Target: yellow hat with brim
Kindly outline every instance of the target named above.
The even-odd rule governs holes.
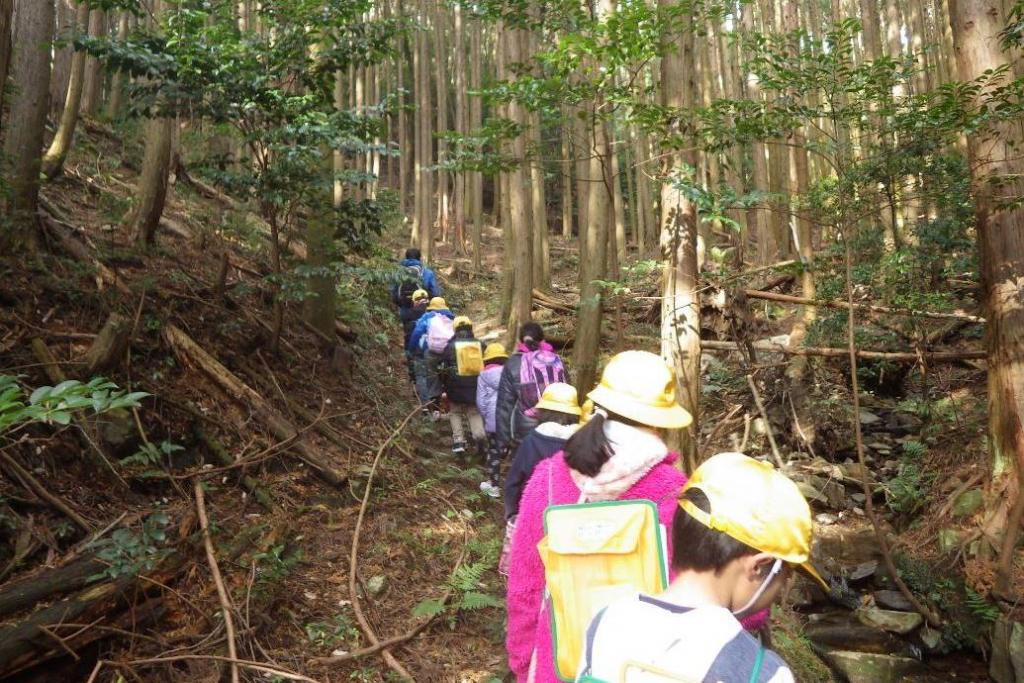
[[[508,358],[508,354],[503,344],[495,342],[488,345],[484,351],[483,360],[484,362],[499,358]]]
[[[473,323],[469,317],[464,315],[456,316],[453,322],[453,327],[457,329],[464,326],[472,327]]]
[[[578,403],[578,395],[574,386],[564,383],[552,383],[546,387],[539,401],[534,407],[538,409],[547,410],[578,416],[582,415],[582,411]]]
[[[587,395],[594,403],[608,411],[651,427],[670,429],[680,429],[689,426],[693,420],[692,415],[675,400],[675,374],[660,356],[646,351],[625,351],[614,356],[605,368],[598,386]]]
[[[708,528],[721,532],[750,547],[801,568],[829,591],[830,587],[810,561],[812,522],[810,507],[795,483],[769,463],[756,460],[740,453],[727,452],[712,456],[698,467],[683,489],[681,495],[692,488],[699,489],[709,500],[710,512],[703,511],[692,502],[681,498],[678,505],[689,515]]]
[[[421,289],[417,289],[419,290],[414,291],[411,297],[412,301],[428,300],[430,297],[428,291]]]
[[[444,298],[440,297],[433,297],[430,301],[426,310],[431,311],[446,310],[448,307],[446,302]]]

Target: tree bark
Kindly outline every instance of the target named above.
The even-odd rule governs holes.
[[[442,240],[447,242],[450,238],[450,200],[450,174],[442,166],[447,162],[448,152],[448,140],[442,136],[449,131],[448,114],[448,88],[447,63],[446,12],[442,11],[443,4],[439,2],[430,2],[434,9],[433,17],[434,53],[434,64],[436,72],[436,132],[439,136],[437,140],[437,220]],[[429,69],[426,75],[429,82]]]
[[[454,18],[454,30],[453,39],[455,55],[454,65],[455,89],[455,130],[458,135],[464,138],[468,134],[467,86],[465,56],[465,34],[461,4],[455,4],[453,8]],[[453,173],[454,188],[453,192],[454,240],[456,253],[464,255],[466,236],[467,172],[464,168]]]
[[[123,110],[125,75],[123,71],[117,70],[112,75],[110,87],[110,97],[108,101],[107,112],[107,118],[115,120],[120,118]],[[128,35],[130,20],[130,14],[126,11],[122,11],[119,18],[117,36],[118,41],[125,41]]]
[[[86,61],[83,93],[82,98],[82,112],[90,116],[94,116],[98,110],[102,95],[104,75],[102,62],[94,57],[89,56]],[[89,25],[89,35],[93,37],[102,37],[106,35],[106,11],[101,9],[91,11]]]
[[[2,118],[5,104],[5,93],[10,67],[13,37],[12,32],[12,25],[14,0],[0,0],[0,131],[4,130]]]
[[[528,122],[528,116],[522,103],[514,98],[508,105],[509,119],[520,127],[521,132],[512,142],[513,167],[508,174],[508,189],[509,223],[503,226],[510,239],[513,261],[514,283],[507,327],[510,335],[515,335],[520,325],[530,320],[532,308],[533,269],[531,245],[530,216],[531,199],[527,182],[527,171],[528,157],[525,128]],[[506,46],[506,64],[514,64],[523,61],[524,30],[506,26],[504,30]]]
[[[601,332],[603,293],[598,281],[605,279],[608,256],[609,226],[614,219],[611,168],[607,124],[601,116],[602,101],[599,95],[588,107],[586,147],[587,151],[587,176],[591,183],[587,193],[586,223],[581,223],[581,235],[586,234],[585,244],[581,244],[580,256],[581,291],[574,351],[574,365],[576,369],[576,386],[582,395],[596,384]],[[614,0],[599,0],[597,19],[605,23],[615,12]]]
[[[86,376],[109,372],[119,365],[129,345],[132,329],[132,321],[116,312],[110,315],[94,341],[82,359],[85,364]]]
[[[49,106],[50,56],[54,27],[55,8],[51,1],[19,2],[12,34],[18,38],[12,54],[11,73],[19,89],[11,104],[8,124],[5,131],[4,152],[6,159],[5,175],[10,185],[6,212],[10,222],[0,235],[0,245],[6,253],[15,254],[25,251],[35,252],[38,242],[38,234],[36,216],[38,201],[40,166],[45,123]]]
[[[1018,524],[1008,525],[1007,519],[1014,502],[1024,493],[1020,484],[1024,468],[1024,306],[1024,213],[1017,202],[1024,192],[1024,166],[1018,153],[1023,142],[1018,121],[999,124],[994,130],[980,130],[968,135],[968,156],[972,172],[982,289],[987,324],[989,433],[988,444],[994,467],[987,530],[1002,541],[1002,555],[993,592],[1000,597],[1010,597]],[[960,81],[971,82],[1006,65],[1007,57],[1000,51],[1000,35],[1008,21],[999,0],[950,0],[950,16]],[[1003,84],[1002,79],[990,79],[978,96],[981,102]]]
[[[86,53],[81,50],[75,52],[72,58],[66,97],[59,125],[49,148],[42,159],[41,166],[42,174],[49,179],[56,177],[61,171],[72,144],[78,120],[82,97],[86,60]],[[83,32],[88,29],[90,11],[87,3],[82,0],[77,8],[75,22],[75,31]]]
[[[136,246],[145,247],[152,245],[164,208],[167,194],[174,120],[169,117],[151,118],[146,124],[146,142],[142,169],[137,187],[138,203],[128,219],[128,224]]]
[[[333,230],[330,222],[316,216],[308,218],[306,243],[307,251],[307,265],[312,270],[309,280],[309,289],[312,296],[305,301],[305,313],[307,321],[328,339],[333,339],[334,322],[336,311],[336,277],[330,272],[330,265],[333,259]]]
[[[662,354],[674,369],[676,376],[676,398],[695,418],[690,432],[680,432],[678,446],[687,470],[692,471],[697,465],[697,443],[693,435],[699,434],[700,360],[701,351],[697,253],[698,241],[696,208],[684,192],[671,182],[683,180],[688,168],[696,167],[694,153],[666,151],[663,156],[661,196],[661,247],[664,260],[661,335]],[[688,20],[679,35],[664,35],[661,68],[662,105],[676,109],[692,106],[695,99],[696,84],[694,78],[694,33]],[[677,3],[673,0],[659,0],[659,7],[671,10]]]
[[[417,75],[416,98],[417,128],[417,155],[416,164],[418,213],[417,211],[418,243],[423,259],[430,261],[433,244],[433,194],[432,168],[433,164],[432,109],[429,42],[426,30],[417,30],[416,34],[417,46],[417,57],[414,65]],[[425,25],[428,15],[429,3],[425,0],[421,0],[420,7],[421,20]]]
[[[472,228],[473,258],[473,268],[477,271],[481,271],[482,259],[483,200],[483,174],[479,171],[473,171],[469,174],[470,182],[469,197]],[[482,27],[480,19],[473,19],[471,23],[470,44],[470,87],[474,93],[478,93],[482,85],[481,74]],[[482,125],[482,103],[480,95],[474,94],[469,102],[469,126],[472,131],[478,131]]]

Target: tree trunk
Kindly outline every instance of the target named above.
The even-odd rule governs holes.
[[[102,95],[104,74],[102,61],[90,56],[86,61],[85,69],[84,88],[82,98],[82,112],[90,116],[94,116],[98,110]],[[93,37],[104,37],[106,33],[106,12],[101,9],[91,11],[89,25],[89,35]]]
[[[472,171],[469,176],[470,180],[470,209],[472,225],[473,267],[476,271],[481,270],[482,264],[483,197],[483,174],[479,171]],[[474,93],[479,92],[482,83],[481,68],[481,30],[481,20],[473,19],[471,23],[470,44],[470,87]],[[482,103],[480,95],[475,95],[469,100],[469,126],[472,131],[478,131],[482,124]]]
[[[447,12],[442,10],[443,4],[439,2],[431,2],[435,9],[433,16],[433,33],[435,40],[434,62],[436,73],[436,90],[437,94],[436,109],[437,155],[437,219],[442,240],[447,242],[450,238],[451,218],[449,173],[443,168],[448,156],[448,141],[443,137],[448,131],[448,92],[446,22]]]
[[[428,38],[425,30],[416,31],[417,39],[417,76],[416,97],[417,127],[417,149],[416,172],[418,177],[417,188],[417,196],[419,207],[417,223],[418,227],[418,244],[423,258],[429,261],[432,252],[433,240],[433,185],[431,171],[433,164],[431,79],[430,74],[430,54]],[[420,13],[421,19],[425,24],[428,14],[428,3],[421,0]]]
[[[75,131],[78,121],[81,102],[86,61],[86,53],[80,50],[75,52],[72,58],[66,97],[59,125],[49,148],[42,159],[41,166],[42,174],[49,179],[56,177],[61,171],[73,141]],[[82,32],[88,29],[90,11],[87,3],[82,0],[77,8],[75,22],[75,31]]]
[[[50,110],[54,118],[59,118],[65,102],[70,78],[72,60],[75,53],[73,44],[67,40],[75,30],[79,30],[84,33],[86,29],[76,29],[76,23],[75,19],[76,11],[74,0],[59,0],[56,4],[56,29],[55,34],[58,39],[65,39],[60,47],[54,45],[50,84]]]
[[[514,98],[508,105],[509,120],[520,127],[520,133],[512,142],[513,167],[508,174],[509,223],[503,226],[512,244],[512,269],[514,273],[514,285],[512,289],[512,299],[507,326],[510,335],[514,335],[521,324],[530,320],[532,310],[533,270],[530,225],[530,192],[527,182],[527,169],[528,159],[525,129],[528,123],[528,116],[523,104]],[[523,60],[526,41],[523,29],[505,27],[506,53],[506,64],[515,64]]]
[[[13,255],[26,250],[34,252],[38,242],[36,214],[38,200],[40,165],[44,131],[49,104],[50,54],[54,28],[55,7],[51,1],[19,2],[12,34],[18,38],[13,50],[11,69],[14,83],[18,84],[19,90],[13,99],[4,141],[6,164],[5,176],[9,184],[7,215],[10,222],[0,235],[0,250]]]
[[[128,221],[133,240],[139,247],[147,247],[153,243],[158,225],[164,209],[167,193],[174,119],[167,117],[149,119],[146,125],[146,142],[142,169],[137,188],[137,204]]]
[[[571,122],[566,120],[560,128],[561,140],[561,151],[562,161],[560,165],[562,224],[562,236],[567,242],[573,235],[573,165],[571,157]]]
[[[531,194],[532,228],[533,288],[547,290],[550,286],[550,273],[549,230],[548,226],[541,132],[540,127],[541,123],[540,116],[536,111],[529,115],[529,125],[528,132],[531,150],[530,156],[529,181]],[[531,39],[526,42],[532,43]]]
[[[334,326],[336,307],[336,276],[329,270],[333,259],[333,228],[332,223],[318,216],[313,216],[308,219],[306,230],[307,264],[311,270],[309,281],[309,290],[312,295],[305,303],[305,314],[307,321],[325,337],[334,340]]]
[[[678,445],[687,469],[691,472],[697,463],[697,445],[695,435],[699,434],[700,358],[700,308],[698,291],[697,244],[698,240],[696,208],[683,191],[674,187],[673,182],[663,182],[661,188],[661,246],[664,259],[661,334],[662,354],[675,369],[677,384],[677,401],[695,417],[690,433],[680,431]],[[695,99],[696,84],[694,78],[694,34],[688,20],[677,35],[664,36],[661,69],[662,105],[671,108],[691,107]],[[662,180],[679,179],[697,165],[693,153],[666,151],[663,157]],[[659,0],[659,7],[671,10],[677,3],[673,0]]]
[[[1021,477],[1024,472],[1024,306],[1024,212],[1016,202],[1024,192],[1024,167],[1019,152],[1022,143],[1019,122],[1001,124],[994,130],[979,130],[968,136],[968,149],[976,207],[976,219],[983,300],[987,324],[989,433],[988,444],[994,466],[987,531],[1002,539],[1002,554],[994,589],[996,596],[1007,598],[1011,592],[1016,542],[1019,532],[1019,519],[1006,519],[1022,494]],[[998,0],[950,0],[950,15],[960,81],[971,82],[1008,64],[1000,49],[1001,34],[1008,20]],[[983,99],[1004,84],[997,78],[978,95]]]
[[[124,357],[129,345],[132,331],[132,321],[117,313],[111,313],[98,335],[82,359],[85,364],[85,370],[84,377],[91,377],[95,375],[108,373],[117,367]]]
[[[117,70],[112,75],[110,87],[110,97],[107,108],[107,118],[114,120],[119,119],[122,115],[124,96],[124,91],[125,75],[123,71]],[[130,15],[127,11],[122,11],[119,18],[117,36],[118,41],[122,41],[126,40],[129,29]]]
[[[454,33],[453,37],[455,56],[454,64],[455,88],[455,129],[459,136],[466,136],[468,132],[467,91],[464,32],[462,9],[461,5],[456,3],[453,7],[454,19]],[[454,220],[454,238],[456,253],[465,254],[466,229],[467,171],[459,168],[454,174],[453,208]]]
[[[596,384],[603,306],[603,294],[598,282],[606,277],[609,226],[614,217],[612,200],[610,150],[607,125],[601,116],[602,101],[599,95],[589,106],[588,128],[586,141],[587,177],[592,183],[587,194],[586,224],[581,223],[581,235],[586,232],[586,240],[580,251],[581,292],[574,349],[574,363],[576,370],[576,386],[582,395]],[[605,23],[615,12],[614,0],[599,0],[597,19]],[[592,63],[591,69],[598,66]]]

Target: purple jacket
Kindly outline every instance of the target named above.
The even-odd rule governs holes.
[[[496,427],[496,408],[499,383],[503,368],[501,364],[493,363],[486,366],[478,378],[476,400],[478,411],[483,418],[485,430],[488,434],[494,434]]]

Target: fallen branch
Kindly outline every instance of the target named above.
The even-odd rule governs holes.
[[[930,626],[937,628],[941,626],[941,619],[917,598],[902,579],[895,565],[888,539],[878,520],[874,506],[872,484],[872,474],[866,464],[862,429],[859,417],[860,413],[860,402],[859,383],[857,375],[857,361],[858,355],[855,339],[855,307],[853,300],[852,252],[848,236],[844,232],[842,236],[845,249],[845,282],[849,311],[847,322],[848,351],[853,408],[852,412],[857,455],[862,477],[861,486],[865,499],[864,508],[873,528],[885,566],[895,585],[915,610],[923,616]]]
[[[221,607],[227,638],[228,655],[231,660],[231,675],[232,683],[239,683],[239,675],[237,661],[236,639],[232,615],[233,611],[230,598],[224,585],[217,562],[209,527],[202,484],[196,479],[194,483],[194,491],[196,506],[206,557],[217,592]]]
[[[86,533],[92,533],[94,529],[92,525],[80,515],[65,501],[59,496],[50,492],[30,473],[25,469],[8,453],[0,451],[0,459],[16,478],[33,493],[70,519]]]
[[[420,413],[421,408],[418,404],[393,431],[378,449],[368,475],[356,523],[354,528],[350,554],[349,583],[350,600],[356,617],[361,629],[372,645],[378,645],[381,641],[366,618],[357,592],[358,553],[361,530],[371,492],[373,480],[379,464],[386,449],[399,435],[413,417]],[[383,659],[392,670],[404,679],[414,680],[407,670],[398,662],[387,648],[381,648]]]
[[[276,437],[283,440],[294,439],[293,447],[302,461],[311,467],[318,476],[331,485],[340,487],[345,484],[348,476],[337,473],[301,436],[301,432],[268,403],[265,399],[204,350],[182,330],[173,324],[168,324],[163,329],[163,337],[182,362],[197,367],[220,387],[229,397],[251,409]]]
[[[970,359],[986,359],[988,354],[984,351],[967,350],[963,351],[945,351],[899,352],[877,351],[855,349],[857,358],[886,361],[916,363],[922,360],[935,363],[942,362],[955,362]],[[799,347],[793,348],[765,340],[753,341],[753,349],[789,355],[825,357],[847,357],[849,353],[847,349],[827,347]],[[745,351],[734,341],[702,340],[701,345],[704,350]]]
[[[950,313],[925,311],[913,309],[889,307],[838,300],[820,300],[745,288],[744,293],[747,297],[784,303],[840,309],[847,309],[860,310],[887,314],[938,319],[961,320],[981,324],[986,323],[983,317],[962,313]]]
[[[763,402],[752,375],[748,374],[746,376],[747,382],[754,399],[755,404],[764,423],[766,434],[768,438],[773,457],[778,468],[784,468],[784,464],[771,427],[766,409]]]

